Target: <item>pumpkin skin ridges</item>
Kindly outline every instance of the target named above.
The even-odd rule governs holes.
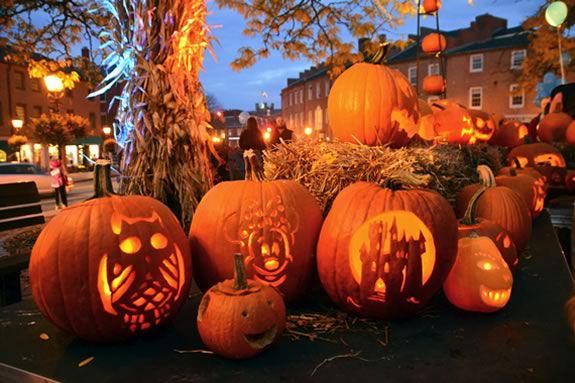
[[[453,213],[448,203],[438,194],[427,191],[399,191],[393,192],[388,189],[383,189],[376,185],[363,182],[358,182],[342,190],[335,200],[331,210],[326,219],[319,238],[317,255],[318,269],[321,282],[333,302],[346,311],[365,316],[386,319],[408,316],[423,307],[441,286],[455,259],[457,238],[457,224]],[[359,295],[359,287],[350,270],[350,260],[349,249],[351,238],[358,228],[371,218],[387,211],[404,209],[414,212],[432,234],[435,248],[435,263],[433,271],[421,290],[420,304],[412,304],[405,302],[389,302],[376,310],[368,307],[359,308],[348,301],[348,297]]]
[[[253,202],[262,207],[275,196],[279,196],[288,218],[298,215],[299,226],[290,249],[293,260],[286,268],[285,274],[289,277],[277,288],[287,301],[292,301],[305,292],[305,288],[313,276],[315,244],[321,227],[322,218],[321,211],[314,197],[302,186],[295,181],[280,180],[267,182],[251,181],[231,181],[220,183],[210,190],[203,198],[195,212],[189,234],[191,246],[194,250],[195,280],[202,291],[206,291],[215,284],[233,276],[233,254],[243,248],[238,239],[243,215],[251,213],[249,203]],[[247,267],[247,276],[254,278],[255,272],[252,267]],[[248,249],[242,250],[245,258]]]
[[[110,217],[114,211],[128,217],[148,217],[155,213],[160,217],[171,243],[176,244],[181,252],[185,272],[180,295],[171,305],[169,317],[161,320],[160,326],[178,311],[184,302],[191,284],[191,260],[188,241],[179,224],[169,209],[159,202],[149,197],[136,196],[122,197],[114,196],[94,199],[63,210],[49,223],[39,237],[34,247],[30,261],[30,281],[33,297],[40,311],[56,326],[83,339],[96,342],[120,341],[148,330],[129,331],[122,321],[123,311],[114,316],[105,311],[98,295],[98,270],[100,261],[104,253],[115,251],[113,234],[107,234],[110,230]],[[146,233],[138,225],[137,229],[138,237]],[[134,261],[134,269],[143,267],[140,262]]]
[[[496,182],[498,186],[506,186],[513,190],[520,195],[528,207],[531,215],[534,220],[543,210],[543,203],[538,204],[538,200],[539,196],[535,193],[534,188],[536,187],[534,178],[526,174],[513,174],[512,170],[509,176],[502,175],[496,177]],[[545,193],[543,193],[543,201],[545,198]]]

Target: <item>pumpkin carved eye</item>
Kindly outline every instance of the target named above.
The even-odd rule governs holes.
[[[141,248],[141,242],[139,238],[134,236],[132,236],[125,239],[121,242],[119,246],[122,251],[123,252],[129,254],[134,254],[138,252]]]
[[[487,260],[481,260],[477,262],[477,266],[481,269],[487,271],[489,271],[499,269],[499,266]]]
[[[150,243],[154,249],[158,249],[157,250],[166,248],[168,240],[167,239],[163,234],[159,233],[154,233],[150,238]]]

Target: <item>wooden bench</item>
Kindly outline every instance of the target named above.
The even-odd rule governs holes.
[[[0,184],[0,232],[44,223],[45,221],[42,212],[40,199],[35,182],[25,182],[23,183]],[[21,301],[21,296],[20,275],[21,271],[27,269],[30,255],[28,254],[0,257],[0,306],[4,306],[10,304]]]

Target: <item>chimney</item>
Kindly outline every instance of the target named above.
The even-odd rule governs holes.
[[[359,38],[358,41],[358,52],[363,54],[365,51],[365,47],[366,45],[370,40],[371,39],[363,37],[365,38]]]
[[[86,59],[90,59],[90,51],[88,47],[83,47],[81,50],[81,54],[82,58]]]

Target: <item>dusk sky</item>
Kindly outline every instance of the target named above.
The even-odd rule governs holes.
[[[257,38],[250,39],[242,35],[244,20],[233,11],[217,9],[215,3],[209,1],[208,6],[211,13],[208,19],[210,25],[221,26],[212,30],[219,41],[214,47],[217,58],[217,62],[207,54],[201,79],[206,92],[213,94],[226,109],[253,110],[256,102],[262,101],[261,93],[265,91],[268,95],[267,101],[275,103],[278,108],[281,104],[280,93],[288,77],[297,77],[299,72],[304,70],[313,64],[305,61],[291,61],[282,59],[280,54],[275,52],[267,59],[260,61],[253,67],[236,72],[231,69],[229,64],[237,55],[238,48],[253,42],[258,42]],[[540,0],[474,0],[474,5],[467,4],[466,0],[443,0],[443,5],[440,11],[440,28],[448,30],[466,27],[479,15],[487,13],[508,19],[508,26],[515,26],[534,12],[544,2]],[[394,35],[387,33],[389,40],[405,39],[409,33],[416,33],[415,18],[410,18],[402,28]],[[428,18],[422,22],[423,26],[433,26],[434,19]]]

